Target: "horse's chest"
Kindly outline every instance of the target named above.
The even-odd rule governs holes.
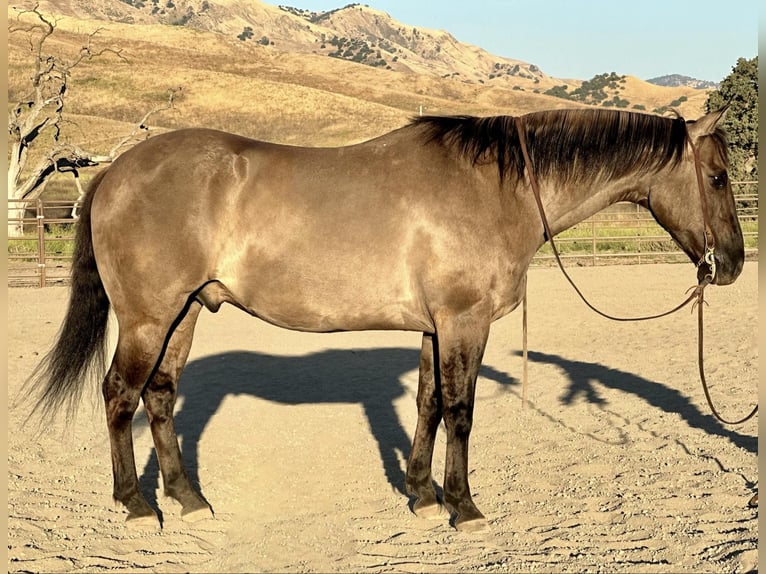
[[[499,280],[489,294],[492,302],[492,319],[493,321],[506,315],[515,309],[523,300],[526,290],[526,269],[522,272],[511,272],[506,278]]]

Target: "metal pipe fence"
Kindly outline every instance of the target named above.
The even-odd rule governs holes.
[[[74,224],[76,217],[77,202],[70,200],[44,200],[39,198],[32,200],[8,200],[8,250],[7,257],[9,286],[34,286],[43,287],[49,285],[68,284],[74,241]]]
[[[43,286],[68,284],[78,203],[71,200],[8,200],[8,286]],[[556,236],[555,240],[563,259],[579,265],[640,264],[663,262],[685,262],[689,259],[675,244],[668,234],[658,225],[648,211],[633,204],[621,203],[602,211]],[[745,239],[747,260],[758,258],[758,205],[757,182],[733,182],[738,215]],[[547,243],[532,260],[532,266],[548,266],[556,263]]]

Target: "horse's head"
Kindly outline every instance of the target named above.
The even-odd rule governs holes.
[[[713,283],[723,285],[732,283],[741,272],[744,261],[744,241],[737,215],[732,189],[727,174],[728,162],[727,145],[724,133],[717,124],[725,112],[725,108],[706,115],[696,121],[687,122],[688,141],[681,162],[667,167],[668,178],[662,181],[658,178],[650,186],[647,204],[653,215],[697,266],[699,281],[709,275],[713,274]],[[695,148],[697,152],[702,182],[698,182],[695,162]],[[713,247],[714,266],[709,263],[710,253],[706,253],[709,247]]]

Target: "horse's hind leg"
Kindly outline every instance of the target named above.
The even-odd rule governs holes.
[[[128,511],[127,524],[159,527],[157,516],[140,491],[136,470],[132,434],[132,423],[143,389],[157,363],[170,322],[164,326],[148,322],[134,325],[120,324],[120,334],[112,363],[102,385],[111,450],[114,484],[113,496],[116,501],[123,504]]]
[[[113,359],[102,386],[110,441],[114,483],[113,495],[115,500],[125,506],[128,512],[127,523],[131,525],[158,527],[159,523],[156,514],[140,491],[135,462],[132,432],[132,421],[140,400],[155,373],[164,361],[164,352],[169,337],[182,320],[190,307],[196,305],[180,295],[174,299],[154,293],[153,297],[143,301],[140,296],[135,296],[130,300],[112,301],[119,325],[119,336]],[[166,304],[158,305],[157,300],[164,300]],[[193,327],[196,312],[190,321]]]
[[[412,509],[417,516],[429,518],[439,516],[443,510],[437,499],[432,477],[432,461],[436,432],[441,419],[441,398],[437,388],[437,367],[434,360],[437,342],[435,335],[424,333],[422,342],[419,371],[419,382],[417,398],[418,419],[411,451],[408,460],[406,476],[406,490],[414,499]]]
[[[182,505],[181,513],[184,520],[193,521],[208,518],[212,516],[209,506],[192,486],[183,464],[174,424],[173,411],[177,396],[177,384],[191,347],[195,324],[201,308],[199,302],[193,302],[185,316],[173,333],[171,337],[160,365],[146,387],[142,396],[148,417],[163,480],[164,492]]]

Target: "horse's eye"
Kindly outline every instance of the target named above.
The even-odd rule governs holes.
[[[726,172],[711,176],[710,180],[713,188],[718,189],[723,189],[727,186],[728,178]]]

